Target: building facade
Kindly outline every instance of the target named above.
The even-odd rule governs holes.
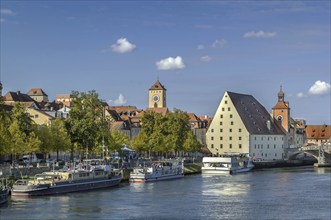
[[[287,148],[287,136],[283,129],[276,123],[274,123],[273,119],[265,108],[251,95],[241,94],[230,92],[225,92],[211,123],[207,131],[206,138],[207,147],[212,154],[216,156],[226,153],[248,153],[250,156],[264,160],[276,160],[285,158],[285,153],[284,149]]]
[[[167,107],[166,102],[166,88],[157,80],[152,86],[149,90],[149,103],[148,108],[165,108]]]

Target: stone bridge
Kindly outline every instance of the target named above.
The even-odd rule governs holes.
[[[304,153],[308,154],[314,157],[318,160],[318,166],[331,166],[331,142],[329,141],[319,146],[315,145],[313,145],[302,147],[297,150],[293,152],[289,153],[289,159],[293,159],[298,155]]]

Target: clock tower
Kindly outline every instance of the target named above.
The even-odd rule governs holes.
[[[149,108],[166,108],[166,90],[164,86],[157,80],[152,86],[149,90]]]
[[[280,90],[278,93],[278,101],[276,105],[272,108],[272,112],[273,116],[275,122],[279,124],[288,132],[289,132],[290,126],[290,113],[289,102],[285,102],[284,98],[285,96],[284,92],[282,90],[282,86],[280,86]]]

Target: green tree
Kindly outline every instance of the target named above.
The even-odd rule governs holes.
[[[57,154],[57,158],[58,160],[59,151],[66,151],[70,149],[71,144],[69,136],[66,129],[64,121],[59,117],[56,117],[52,122],[50,126],[51,139],[53,143],[51,146],[52,147],[51,150],[56,152]]]
[[[54,142],[52,138],[52,135],[50,129],[47,125],[35,125],[34,128],[34,132],[37,136],[41,142],[39,149],[39,151],[46,155],[48,153],[52,151]]]
[[[118,130],[116,129],[112,130],[111,133],[112,141],[110,149],[113,150],[120,152],[122,147],[126,144],[126,146],[129,142],[129,138],[124,134]]]
[[[2,107],[0,102],[0,155],[9,154],[11,154],[11,147],[10,149],[11,143],[11,138],[9,130],[9,125],[10,127],[11,121],[10,114],[3,108]]]
[[[142,118],[142,128],[139,134],[132,140],[131,145],[137,151],[164,153],[192,152],[198,150],[201,146],[194,135],[192,131],[188,121],[189,117],[186,113],[179,110],[175,108],[174,112],[169,113],[165,116],[154,112],[145,112]]]
[[[194,135],[192,130],[189,130],[187,133],[183,146],[184,151],[187,152],[196,152],[200,150],[202,146],[200,142],[197,139],[195,135]]]
[[[66,125],[68,130],[72,145],[71,151],[73,152],[73,146],[77,146],[81,153],[95,150],[98,145],[100,146],[100,138],[98,138],[105,128],[105,124],[102,119],[102,115],[103,109],[102,102],[98,98],[98,94],[93,90],[86,93],[74,91],[72,94],[75,98],[73,101],[73,107],[70,112],[70,116],[67,121]]]
[[[18,125],[20,130],[26,134],[27,136],[32,130],[32,120],[30,116],[26,111],[25,107],[22,104],[18,103],[16,104],[15,104],[13,109],[12,110],[12,115],[13,121],[15,121]]]

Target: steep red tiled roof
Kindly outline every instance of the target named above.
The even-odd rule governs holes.
[[[27,94],[30,96],[47,96],[47,94],[40,88],[33,88],[29,90]]]
[[[149,111],[154,111],[155,113],[159,113],[163,115],[163,116],[167,114],[168,112],[168,108],[164,107],[165,108],[148,108],[147,107],[146,112]]]
[[[327,139],[331,138],[331,126],[329,125],[307,125],[306,128],[306,135],[307,139]]]

